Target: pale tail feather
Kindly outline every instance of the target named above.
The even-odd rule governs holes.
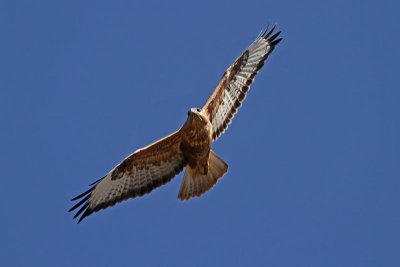
[[[178,198],[182,200],[187,200],[193,197],[197,197],[203,194],[212,188],[222,176],[226,173],[228,169],[228,165],[221,159],[212,151],[210,151],[209,168],[208,174],[204,175],[200,174],[193,176],[193,170],[188,166],[187,166],[180,189],[179,193]]]

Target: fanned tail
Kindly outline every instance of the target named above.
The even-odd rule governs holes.
[[[208,174],[205,175],[199,174],[196,175],[192,169],[188,166],[187,166],[180,189],[179,193],[178,198],[182,200],[187,200],[191,198],[200,196],[212,188],[222,176],[226,173],[228,169],[228,165],[211,150],[210,153]]]

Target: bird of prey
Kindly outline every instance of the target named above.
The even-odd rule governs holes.
[[[80,201],[68,211],[78,210],[73,219],[81,215],[78,222],[93,213],[112,206],[122,201],[143,195],[168,182],[185,168],[185,172],[178,196],[179,199],[184,200],[199,196],[211,189],[228,170],[228,165],[210,149],[212,144],[227,128],[244,99],[256,75],[268,57],[282,38],[277,38],[281,32],[275,32],[275,26],[270,30],[266,29],[256,39],[235,61],[225,72],[212,94],[202,108],[191,108],[188,112],[187,119],[180,129],[148,146],[135,151],[115,167],[106,175],[99,180],[91,184],[89,190],[72,199],[72,201]]]

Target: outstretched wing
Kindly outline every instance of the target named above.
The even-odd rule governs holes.
[[[138,150],[129,156],[113,169],[106,176],[92,184],[89,190],[71,200],[73,201],[81,199],[78,203],[69,210],[70,211],[80,208],[73,218],[82,214],[78,222],[93,213],[106,208],[127,199],[143,195],[168,182],[184,168],[185,164],[185,160],[180,147],[181,139],[179,130],[178,131],[144,148]]]
[[[228,69],[224,74],[221,80],[203,108],[206,112],[212,124],[213,130],[213,140],[216,140],[227,128],[238,109],[245,98],[248,91],[256,75],[263,65],[268,56],[274,49],[276,45],[280,42],[282,38],[276,39],[281,32],[274,33],[275,25],[270,31],[266,30],[256,39]]]

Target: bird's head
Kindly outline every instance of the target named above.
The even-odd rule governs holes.
[[[190,121],[192,123],[199,124],[203,124],[207,123],[207,117],[204,113],[202,109],[198,108],[191,108],[188,112],[188,121]]]

